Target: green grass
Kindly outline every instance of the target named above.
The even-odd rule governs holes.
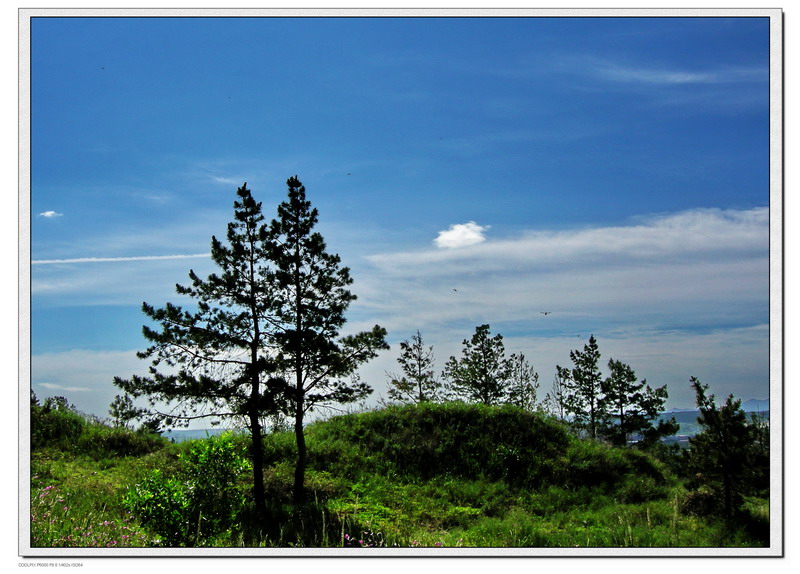
[[[306,476],[307,506],[298,510],[291,505],[295,445],[292,433],[271,434],[264,439],[265,479],[269,516],[267,524],[253,524],[250,508],[250,472],[241,460],[247,454],[248,436],[240,435],[176,444],[82,420],[78,433],[76,423],[49,420],[42,427],[57,429],[67,424],[76,433],[69,442],[54,438],[50,446],[43,430],[31,460],[32,545],[50,547],[74,546],[105,547],[165,545],[164,524],[159,524],[157,508],[173,508],[185,533],[179,544],[220,547],[257,546],[332,547],[623,547],[755,547],[768,545],[769,517],[766,499],[749,498],[735,524],[686,510],[693,495],[667,466],[649,454],[576,438],[558,421],[510,407],[497,408],[453,403],[441,405],[395,406],[375,411],[336,417],[307,426],[309,464]],[[164,490],[191,502],[170,506],[147,506],[147,492],[140,486],[153,476],[177,486]],[[199,464],[224,439],[229,458],[218,458],[215,483]],[[241,508],[234,517],[220,517],[212,530],[201,512],[212,505]],[[139,506],[124,503],[138,487]]]

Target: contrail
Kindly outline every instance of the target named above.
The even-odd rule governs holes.
[[[64,259],[32,260],[31,265],[52,264],[85,263],[120,262],[135,261],[163,260],[178,259],[201,258],[206,258],[210,257],[210,253],[205,253],[201,254],[187,254],[183,255],[179,254],[172,255],[150,256],[107,257],[95,257]]]

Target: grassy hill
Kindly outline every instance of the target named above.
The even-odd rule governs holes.
[[[692,494],[664,463],[649,454],[577,438],[555,419],[518,409],[452,403],[389,407],[381,410],[334,417],[306,427],[309,458],[306,486],[310,503],[300,510],[290,504],[295,451],[292,433],[274,433],[264,439],[265,479],[270,519],[255,525],[248,511],[250,491],[246,435],[230,434],[177,444],[149,436],[78,420],[68,411],[59,414],[73,420],[72,440],[48,440],[44,417],[35,418],[31,468],[32,540],[33,546],[296,546],[319,547],[363,546],[384,547],[704,547],[766,545],[767,505],[763,498],[749,501],[748,519],[735,528],[690,509]]]

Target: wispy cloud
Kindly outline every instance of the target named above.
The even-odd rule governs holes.
[[[217,183],[228,185],[232,185],[241,186],[244,180],[240,178],[227,177],[217,176],[212,176],[212,180]]]
[[[693,328],[735,322],[766,321],[769,225],[766,207],[744,211],[700,210],[642,218],[626,226],[550,231],[531,231],[518,237],[492,240],[456,249],[439,249],[371,255],[367,259],[368,267],[358,276],[359,305],[406,331],[421,325],[447,325],[461,321],[516,322],[537,320],[530,327],[577,329],[581,332],[609,322],[625,328]],[[541,309],[553,310],[558,322],[538,323]]]
[[[515,237],[489,240],[459,249],[431,249],[368,256],[364,269],[356,269],[354,291],[360,297],[354,305],[351,328],[366,328],[377,322],[387,328],[395,343],[420,329],[427,344],[434,345],[441,367],[448,356],[460,352],[460,341],[471,336],[475,326],[489,322],[493,331],[504,335],[508,352],[524,352],[540,372],[543,388],[550,385],[556,364],[569,364],[569,350],[583,347],[591,333],[598,337],[605,362],[610,357],[629,362],[641,376],[659,385],[669,383],[672,406],[691,406],[693,400],[688,383],[689,376],[698,376],[726,392],[766,394],[768,387],[769,218],[766,207],[747,210],[706,209],[640,217],[623,226],[531,231]],[[365,379],[385,389],[383,370],[395,369],[396,346],[364,369]]]
[[[451,225],[448,230],[440,231],[434,241],[437,247],[447,249],[451,249],[465,247],[481,243],[486,240],[485,233],[489,228],[489,226],[479,226],[473,221],[463,224],[457,224]]]
[[[40,386],[50,391],[82,392],[90,392],[94,389],[88,387],[66,386],[57,384],[47,383],[40,383]]]
[[[743,211],[733,210],[705,209],[643,217],[626,226],[598,227],[553,231],[530,231],[518,237],[485,242],[484,228],[471,223],[452,227],[446,232],[441,232],[435,241],[439,247],[442,234],[452,234],[453,245],[466,248],[457,250],[434,250],[380,254],[368,257],[369,261],[379,268],[405,273],[404,265],[430,265],[430,272],[447,273],[464,268],[473,268],[478,263],[483,270],[494,270],[522,264],[539,267],[563,264],[576,265],[603,266],[611,261],[636,260],[645,261],[651,258],[665,258],[710,256],[720,252],[731,252],[745,250],[763,252],[767,247],[769,228],[769,215],[767,207]],[[457,243],[461,237],[468,238],[462,243]]]
[[[45,211],[38,214],[39,217],[50,218],[54,218],[63,216],[63,214],[52,210],[47,210],[49,211]]]
[[[726,68],[708,71],[701,71],[681,69],[667,69],[627,66],[607,61],[596,63],[593,67],[593,75],[602,79],[618,82],[660,85],[717,84],[721,84],[749,82],[762,82],[768,80],[768,70],[764,68]]]
[[[95,257],[54,259],[32,260],[31,265],[56,264],[72,264],[95,263],[120,262],[143,261],[176,260],[183,259],[210,258],[210,253],[201,253],[199,254],[183,254],[163,255],[141,256],[107,257]]]
[[[101,415],[107,415],[108,409],[116,394],[121,394],[121,390],[114,386],[112,382],[115,376],[128,377],[132,374],[147,374],[147,362],[137,358],[135,351],[104,351],[77,349],[66,351],[31,355],[31,386],[39,399],[55,395],[63,394],[80,410]]]

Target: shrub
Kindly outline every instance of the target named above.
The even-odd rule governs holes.
[[[75,441],[82,433],[86,423],[83,417],[66,405],[54,407],[47,402],[44,407],[32,405],[31,410],[31,449],[48,447],[59,448],[67,450],[73,446]]]
[[[130,488],[124,499],[125,506],[147,526],[163,537],[164,544],[168,546],[180,546],[195,545],[224,533],[234,525],[237,517],[244,508],[246,482],[240,486],[238,480],[250,470],[250,463],[231,434],[227,433],[222,435],[189,443],[186,450],[179,455],[181,466],[175,476],[167,477],[158,469],[153,470],[143,481]]]
[[[171,547],[187,545],[191,539],[190,509],[191,503],[187,485],[175,478],[167,477],[162,474],[160,470],[154,469],[142,482],[131,487],[123,499],[124,506],[138,518],[140,522],[162,537],[162,545]]]
[[[113,428],[103,425],[87,425],[77,440],[75,446],[76,451],[96,459],[111,457],[139,457],[159,450],[165,446],[167,440],[158,435],[142,433],[119,427]]]
[[[198,529],[214,534],[218,533],[230,527],[245,503],[245,497],[242,490],[237,486],[238,478],[252,470],[251,463],[241,451],[230,432],[221,435],[192,443],[188,451],[180,456],[185,465],[183,469],[183,475],[189,487],[193,510],[197,515]]]

